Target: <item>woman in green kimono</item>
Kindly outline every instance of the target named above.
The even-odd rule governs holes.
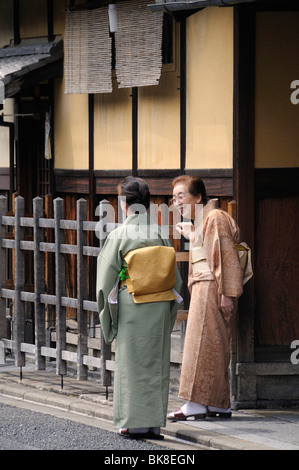
[[[147,184],[139,178],[128,177],[119,186],[119,195],[123,197],[121,201],[123,211],[127,211],[128,215],[124,223],[114,230],[107,238],[98,258],[97,277],[97,300],[101,326],[105,341],[109,344],[116,338],[113,412],[115,426],[120,429],[120,434],[129,437],[145,437],[161,439],[160,427],[165,426],[166,420],[169,389],[170,347],[171,334],[178,306],[182,299],[177,295],[181,288],[181,278],[175,260],[175,252],[167,238],[163,237],[160,226],[152,222],[147,212],[150,202],[150,194]]]

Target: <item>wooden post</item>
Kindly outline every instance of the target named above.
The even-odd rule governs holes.
[[[83,223],[87,218],[87,201],[83,199],[77,200],[77,298],[78,306],[77,310],[78,332],[77,361],[77,380],[87,380],[87,366],[83,364],[83,356],[86,355],[88,350],[87,345],[87,312],[83,310],[83,302],[86,298],[87,290],[87,271],[86,269],[87,265],[86,258],[83,254],[83,248],[87,243],[87,236],[83,229]]]
[[[53,253],[46,251],[45,254],[45,294],[54,294],[54,272]],[[46,327],[47,331],[51,331],[49,329],[55,325],[55,311],[54,306],[50,304],[46,304],[45,317]],[[53,197],[50,195],[45,195],[45,217],[49,219],[53,219]],[[45,228],[45,242],[49,243],[53,242],[53,228]],[[50,339],[47,339],[49,347],[50,345]]]
[[[252,4],[234,6],[234,138],[234,196],[237,202],[237,220],[241,230],[241,237],[250,247],[254,259],[255,219],[255,170],[254,166],[255,156],[254,134],[255,128],[255,51],[256,7]],[[255,335],[254,282],[250,281],[244,287],[244,291],[239,301],[238,316],[237,363],[254,363],[255,348],[254,339]]]
[[[5,248],[2,248],[2,239],[4,239],[6,234],[6,227],[2,223],[2,217],[6,215],[7,209],[7,198],[1,195],[0,198],[0,289],[5,288],[6,284],[6,252]],[[6,338],[6,302],[4,298],[0,297],[0,338]]]
[[[62,376],[66,374],[66,361],[62,359],[62,351],[66,349],[66,316],[65,309],[62,305],[61,298],[65,289],[65,262],[63,254],[61,252],[61,245],[64,241],[64,231],[60,227],[60,222],[64,217],[63,199],[57,197],[54,201],[54,216],[55,248],[55,279],[56,301],[56,374]]]
[[[106,362],[107,360],[111,360],[111,345],[106,344],[105,340],[104,339],[103,334],[101,334],[101,347],[102,369],[102,385],[105,385],[106,387],[111,386],[111,371],[106,369]],[[100,204],[100,210],[99,212],[100,218],[104,215],[105,211],[105,204],[109,204],[107,200],[103,200]],[[102,248],[104,244],[105,239],[104,241],[101,237],[100,240],[100,248]],[[115,220],[109,220],[106,222],[115,222]],[[109,209],[107,212],[107,216],[109,216]]]
[[[45,270],[44,255],[40,250],[40,244],[43,240],[43,230],[39,226],[39,219],[43,217],[43,202],[42,198],[38,197],[33,200],[34,240],[34,279],[35,301],[35,334],[36,356],[35,358],[37,370],[42,370],[46,368],[45,357],[41,355],[41,347],[45,346],[46,342],[45,333],[45,318],[44,307],[40,300],[40,296],[44,293],[45,283]]]
[[[24,342],[25,334],[24,304],[21,300],[21,293],[24,288],[25,271],[24,260],[24,254],[20,246],[21,241],[24,240],[24,230],[21,224],[21,217],[24,217],[24,197],[18,196],[15,200],[15,287],[14,310],[14,330],[15,352],[15,362],[16,366],[21,367],[25,365],[25,353],[21,351],[21,343]]]

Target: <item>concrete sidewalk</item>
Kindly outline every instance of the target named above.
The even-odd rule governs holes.
[[[193,442],[212,449],[227,450],[299,450],[299,409],[284,409],[282,410],[244,410],[234,411],[231,419],[208,418],[199,421],[189,420],[182,422],[167,422],[167,426],[161,430],[163,434],[179,438],[188,442]],[[20,380],[20,370],[13,365],[0,366],[0,394],[19,399],[52,406],[98,418],[103,418],[112,421],[112,410],[113,394],[112,387],[109,388],[108,400],[106,397],[106,388],[100,385],[96,378],[90,378],[86,381],[77,381],[75,373],[68,372],[64,379],[62,390],[60,377],[56,375],[54,367],[50,367],[45,371],[36,371],[33,365],[27,365],[22,370],[22,380]],[[170,394],[169,399],[169,411],[177,410],[184,402]]]

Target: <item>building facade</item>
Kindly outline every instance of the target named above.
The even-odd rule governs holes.
[[[107,199],[116,206],[117,184],[126,174],[138,175],[148,181],[154,202],[169,202],[172,177],[182,173],[198,175],[205,180],[209,196],[219,198],[220,206],[226,209],[229,201],[236,200],[238,221],[244,241],[248,242],[253,254],[254,276],[245,287],[240,303],[233,343],[232,380],[232,395],[236,407],[298,405],[299,367],[292,359],[292,343],[299,338],[298,292],[296,288],[299,272],[298,246],[299,162],[299,99],[299,68],[296,52],[299,35],[299,11],[295,1],[234,1],[148,2],[152,15],[164,14],[163,46],[164,56],[158,85],[118,88],[114,60],[111,67],[112,91],[108,93],[65,93],[65,69],[63,63],[66,29],[66,15],[68,11],[80,11],[99,6],[96,2],[76,2],[64,0],[2,0],[0,8],[0,49],[4,58],[9,47],[28,47],[27,58],[39,53],[38,66],[25,68],[24,60],[15,60],[16,71],[2,78],[3,116],[0,126],[0,190],[2,194],[18,193],[25,197],[25,208],[30,214],[33,196],[50,194],[64,198],[67,217],[72,218],[76,200],[81,196],[88,200],[90,220],[95,217],[95,210],[100,200]],[[50,126],[47,143],[49,151],[45,150],[46,120]],[[38,44],[34,51],[29,47]]]

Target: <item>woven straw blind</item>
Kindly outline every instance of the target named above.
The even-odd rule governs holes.
[[[65,40],[65,56],[64,60],[65,78],[65,93],[69,94],[82,93],[107,93],[112,91],[112,79],[111,72],[112,50],[111,39],[109,35],[108,8],[99,8],[99,9],[80,11],[66,11],[66,17]]]
[[[149,1],[139,0],[123,1],[116,4],[117,8],[117,32],[115,33],[116,55],[116,73],[119,88],[144,86],[149,85],[158,85],[161,73],[162,61],[162,42],[163,12],[158,12],[152,13],[148,7]]]

